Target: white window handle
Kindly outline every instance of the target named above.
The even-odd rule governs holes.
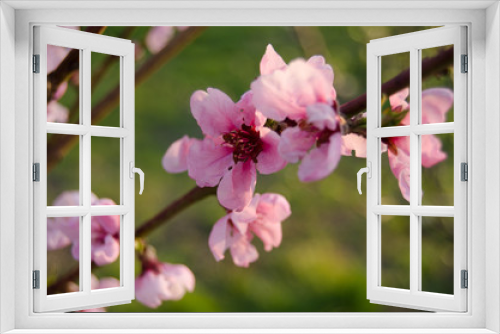
[[[134,173],[135,173],[139,174],[140,180],[140,190],[139,194],[141,195],[143,193],[144,187],[144,180],[145,176],[143,171],[139,168],[137,168],[133,166],[133,162],[130,162],[129,165],[129,171],[130,171],[129,175],[132,180],[134,177]]]
[[[365,173],[367,173],[367,178],[371,178],[371,162],[367,162],[368,167],[362,168],[358,171],[357,176],[357,187],[359,194],[362,194],[361,185],[362,174]]]

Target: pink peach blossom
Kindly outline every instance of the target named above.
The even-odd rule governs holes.
[[[183,172],[188,170],[188,165],[187,161],[188,157],[189,149],[191,145],[196,139],[189,138],[188,136],[185,136],[180,139],[176,141],[169,147],[164,156],[162,160],[162,164],[165,170],[170,173],[178,173]]]
[[[262,195],[256,193],[249,205],[239,212],[230,212],[215,223],[209,237],[209,247],[217,262],[225,258],[224,254],[229,248],[234,264],[241,267],[247,267],[253,262],[257,260],[259,255],[255,247],[250,243],[255,235],[263,242],[265,251],[269,251],[280,245],[282,239],[281,222],[288,218],[291,213],[290,206],[287,200],[282,196],[278,194],[267,193]]]
[[[147,47],[152,54],[156,54],[157,53],[166,46],[173,36],[174,34],[174,27],[170,26],[156,26],[151,28],[146,36],[145,43]]]
[[[294,121],[282,133],[278,150],[281,156],[291,164],[302,160],[299,170],[299,179],[304,182],[315,181],[326,177],[336,168],[341,156],[341,137],[337,119],[338,115],[335,106],[336,93],[333,85],[334,75],[332,69],[321,56],[315,56],[306,61],[299,59],[292,61],[288,66],[269,44],[260,64],[261,76],[252,83],[253,101],[257,109],[266,117],[279,121]]]
[[[239,102],[235,103],[225,94],[219,90],[210,88],[206,91],[196,91],[191,98],[191,111],[206,138],[202,140],[190,140],[186,137],[175,143],[169,148],[164,159],[167,163],[166,170],[181,171],[185,169],[186,153],[187,150],[187,168],[190,176],[201,187],[213,187],[218,185],[217,195],[220,203],[225,207],[231,210],[240,210],[250,202],[255,188],[257,170],[262,174],[270,174],[278,171],[285,167],[286,161],[277,154],[280,137],[277,133],[264,126],[266,120],[260,112],[256,111],[251,102],[251,93],[244,94]]]
[[[68,121],[69,111],[68,109],[59,103],[55,100],[51,100],[47,105],[47,122],[50,122],[65,123]]]
[[[185,295],[186,291],[193,292],[195,285],[195,279],[194,275],[189,268],[181,264],[172,264],[159,262],[154,252],[147,250],[147,254],[143,255],[141,259],[143,268],[142,274],[136,278],[135,287],[136,297],[139,302],[151,308],[157,308],[164,300],[180,300]]]
[[[92,216],[91,221],[91,258],[99,266],[105,265],[114,262],[118,258],[120,250],[119,238],[120,226],[120,216],[116,215],[112,216]],[[47,220],[47,246],[49,250],[60,249],[72,244],[71,252],[74,258],[78,261],[80,251],[79,249],[80,237],[79,238],[80,220],[78,217],[55,217]],[[58,196],[54,201],[52,205],[59,206],[80,206],[79,191],[67,191]],[[91,205],[116,205],[113,200],[105,198],[100,199],[92,193],[91,201]]]
[[[410,187],[409,183],[410,175],[410,137],[395,137],[388,139],[394,148],[389,150],[388,156],[391,169],[393,173],[398,180],[400,189],[403,196],[406,200],[410,201]],[[450,89],[444,88],[433,88],[422,91],[422,124],[438,123],[446,121],[446,114],[453,104],[453,93]],[[421,162],[423,167],[429,168],[446,159],[448,155],[441,150],[442,144],[440,140],[434,135],[423,135],[421,138]],[[408,110],[409,106],[406,100],[409,94],[409,89],[406,88],[389,97],[392,111],[403,111]],[[402,125],[410,125],[410,114],[409,112],[401,122]]]

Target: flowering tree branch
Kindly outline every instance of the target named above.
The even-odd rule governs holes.
[[[167,206],[153,217],[137,228],[135,234],[136,238],[144,237],[162,224],[168,221],[181,211],[193,204],[211,195],[215,195],[217,187],[207,187],[201,188],[197,186]]]
[[[188,45],[193,41],[203,32],[208,28],[206,27],[191,27],[176,35],[163,49],[148,60],[136,71],[135,78],[135,82],[136,86],[140,85],[152,74],[159,68],[178,54]],[[50,171],[66,154],[77,141],[77,136],[53,135],[47,146],[47,170]],[[92,109],[92,123],[96,123],[108,114],[118,105],[120,96],[120,87],[117,86]]]
[[[445,69],[453,63],[453,47],[446,50],[433,57],[427,58],[422,61],[422,80]],[[382,85],[382,93],[388,96],[393,94],[409,86],[410,78],[410,69],[407,69]],[[340,112],[347,117],[351,117],[365,110],[366,110],[366,93],[354,99],[345,103],[340,106]]]
[[[76,49],[72,49],[65,58],[59,65],[56,69],[47,75],[47,102],[51,101],[60,84],[69,79],[73,73],[79,69],[79,60],[80,50]],[[105,31],[106,27],[104,26],[93,26],[88,28],[84,31],[101,35]]]

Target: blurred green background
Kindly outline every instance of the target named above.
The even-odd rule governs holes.
[[[208,235],[214,223],[225,214],[213,196],[195,204],[147,237],[147,241],[156,248],[160,261],[186,264],[196,276],[196,289],[177,302],[166,301],[158,309],[151,309],[138,302],[108,308],[108,312],[342,312],[409,311],[370,303],[366,297],[366,196],[358,194],[356,187],[356,172],[365,165],[365,159],[342,157],[337,170],[324,180],[306,184],[297,179],[297,165],[289,165],[279,173],[267,176],[258,175],[256,193],[276,192],[284,195],[291,204],[292,216],[282,224],[283,238],[281,246],[268,253],[263,250],[260,240],[254,239],[260,258],[248,268],[235,267],[229,254],[218,264],[208,248]],[[366,92],[366,45],[370,40],[425,29],[429,27],[210,27],[198,38],[136,88],[136,163],[146,174],[144,195],[136,195],[136,227],[196,185],[186,174],[168,174],[162,168],[161,159],[170,144],[184,135],[201,138],[201,132],[190,112],[188,99],[195,90],[213,87],[221,89],[236,102],[259,74],[259,63],[268,43],[288,62],[295,58],[322,54],[335,71],[335,85],[340,105]],[[452,293],[453,265],[453,221],[431,217],[423,223],[423,288],[427,291]],[[407,217],[383,217],[383,240],[382,261],[384,286],[403,287],[409,280],[409,229]],[[106,138],[92,144],[93,179],[92,190],[97,196],[117,199],[116,175],[119,170],[115,156],[118,146]],[[452,158],[422,173],[425,204],[453,205]],[[76,146],[49,176],[48,198],[50,203],[62,190],[71,190],[78,186],[77,173],[66,166],[78,166],[78,150]],[[120,37],[125,34],[143,49],[143,57],[136,62],[137,69],[152,56],[143,44],[150,27],[108,27],[103,34]],[[381,173],[384,181],[383,200],[407,205],[386,162]],[[118,82],[118,64],[113,62],[95,91],[92,104],[108,93]],[[448,73],[443,73],[424,82],[424,87],[453,87]],[[384,70],[390,78],[409,66],[402,61],[384,62]],[[94,269],[97,277],[116,276],[118,263]],[[60,102],[70,106],[77,96],[75,84],[70,84],[69,90]],[[453,135],[443,135],[443,150],[453,157]],[[119,116],[117,109],[99,124],[118,125]],[[105,58],[92,54],[92,71],[100,71]],[[65,261],[61,266],[68,267],[68,257],[53,257],[51,261]],[[137,260],[136,274],[140,274],[140,264]],[[388,162],[385,153],[382,161]]]

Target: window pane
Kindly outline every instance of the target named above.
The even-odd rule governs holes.
[[[57,155],[62,154],[63,158],[54,166],[47,165],[47,206],[77,206],[81,204],[79,198],[79,184],[80,180],[79,169],[79,136],[73,135],[47,134],[47,157],[49,161],[51,155]],[[59,152],[60,144],[66,142],[76,142],[77,144],[70,147],[69,151]]]
[[[72,49],[58,46],[48,45],[47,48],[47,122],[68,123],[72,123],[79,124],[80,120],[79,113],[79,73],[80,51],[77,49]]]
[[[454,134],[440,134],[438,135],[425,135],[421,136],[422,160],[422,191],[423,189],[422,202],[423,205],[431,205],[454,206],[454,157],[453,153],[454,147]]]
[[[57,217],[55,218],[47,218],[47,295],[79,291],[79,245],[80,227],[81,217]],[[59,284],[59,280],[71,273],[71,277],[63,283]]]
[[[381,93],[382,108],[381,109],[381,127],[389,126],[410,125],[409,106],[409,80],[408,82],[408,86],[405,88],[388,96],[382,92]],[[383,89],[383,84],[389,81],[405,70],[409,70],[410,64],[410,52],[403,52],[405,53],[387,55],[381,57],[381,83]]]
[[[113,90],[120,90],[120,57],[93,52],[91,54],[91,89],[92,125],[110,126],[119,127],[120,125],[120,109],[119,105],[108,112],[107,112],[99,105],[104,101],[103,99]]]
[[[422,291],[450,294],[453,294],[453,280],[454,276],[453,265],[453,250],[454,244],[453,240],[454,224],[453,218],[447,217],[422,217]]]
[[[424,69],[428,57],[434,57],[440,55],[445,56],[448,61],[448,65],[438,72],[430,76],[425,77],[425,72],[422,70],[422,85],[421,124],[426,124],[448,122],[453,122],[453,49],[453,45],[426,49],[421,50],[422,65]]]
[[[381,266],[381,286],[405,289],[410,289],[410,225],[408,216],[381,216],[381,243],[382,247]]]
[[[117,138],[97,137],[91,137],[91,182],[92,192],[98,197],[102,199],[105,198],[112,200],[116,204],[120,204],[120,188],[121,184],[120,179],[120,161],[121,156],[120,151],[120,143],[121,139]],[[97,203],[93,203],[93,205],[102,205],[102,203],[98,202]]]
[[[91,256],[94,264],[92,271],[92,290],[102,289],[116,287],[120,286],[120,234],[121,216],[117,215],[111,216],[92,216],[92,226],[91,237],[92,241],[91,250]]]
[[[382,138],[381,145],[382,154],[381,159],[381,205],[408,205],[410,201],[410,136],[403,137],[394,137]]]

